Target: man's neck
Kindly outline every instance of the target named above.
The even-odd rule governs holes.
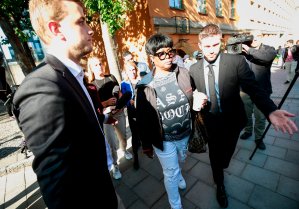
[[[46,48],[48,53],[53,55],[57,57],[58,58],[68,59],[72,61],[78,65],[80,65],[80,57],[79,59],[72,56],[64,45],[60,43],[60,42],[56,44],[54,42]]]

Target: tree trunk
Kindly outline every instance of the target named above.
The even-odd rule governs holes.
[[[110,73],[114,75],[118,81],[119,82],[121,82],[121,76],[119,68],[119,66],[116,54],[115,45],[113,40],[109,33],[108,27],[107,23],[101,21],[102,36],[104,44],[106,54]]]
[[[16,58],[16,60],[20,66],[25,76],[31,72],[33,68],[37,67],[36,66],[30,50],[28,46],[27,42],[21,42],[17,35],[16,35],[12,26],[9,22],[10,21],[4,17],[6,16],[0,16],[0,26],[12,47],[14,51]]]

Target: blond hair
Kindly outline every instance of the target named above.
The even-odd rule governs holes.
[[[45,44],[49,44],[51,40],[51,38],[50,33],[48,29],[47,23],[51,20],[59,22],[60,21],[67,15],[67,11],[64,9],[63,5],[63,1],[69,1],[77,3],[83,8],[84,8],[83,4],[82,4],[81,0],[30,0],[29,3],[29,8],[30,18],[32,26],[36,33]]]
[[[214,24],[209,24],[204,27],[203,28],[199,34],[199,41],[200,41],[205,38],[210,37],[217,35],[220,35],[222,38],[222,32],[218,26]]]
[[[96,57],[89,57],[87,61],[87,68],[90,72],[91,71],[93,70],[91,69],[94,64],[99,61],[101,64],[101,59],[100,59]]]

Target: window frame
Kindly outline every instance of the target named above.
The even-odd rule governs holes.
[[[197,0],[197,12],[201,14],[207,14],[207,5],[206,0]],[[201,9],[199,5],[199,3],[201,5]]]
[[[229,16],[230,14],[230,19],[235,19],[236,17],[236,8],[235,4],[236,6],[236,1],[234,0],[230,0],[230,11],[229,9],[230,13]]]
[[[175,9],[182,10],[184,9],[183,0],[169,0],[169,6],[171,9]],[[176,3],[178,3],[178,6],[176,6]],[[173,6],[170,4],[173,3]]]
[[[223,1],[221,0],[215,0],[215,9],[216,13],[215,11],[216,17],[223,17]]]

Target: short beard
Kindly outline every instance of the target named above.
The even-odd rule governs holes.
[[[81,47],[74,47],[73,52],[72,50],[72,55],[75,59],[80,60],[85,56],[92,52],[93,48],[92,50],[92,47],[84,46],[83,48]]]

